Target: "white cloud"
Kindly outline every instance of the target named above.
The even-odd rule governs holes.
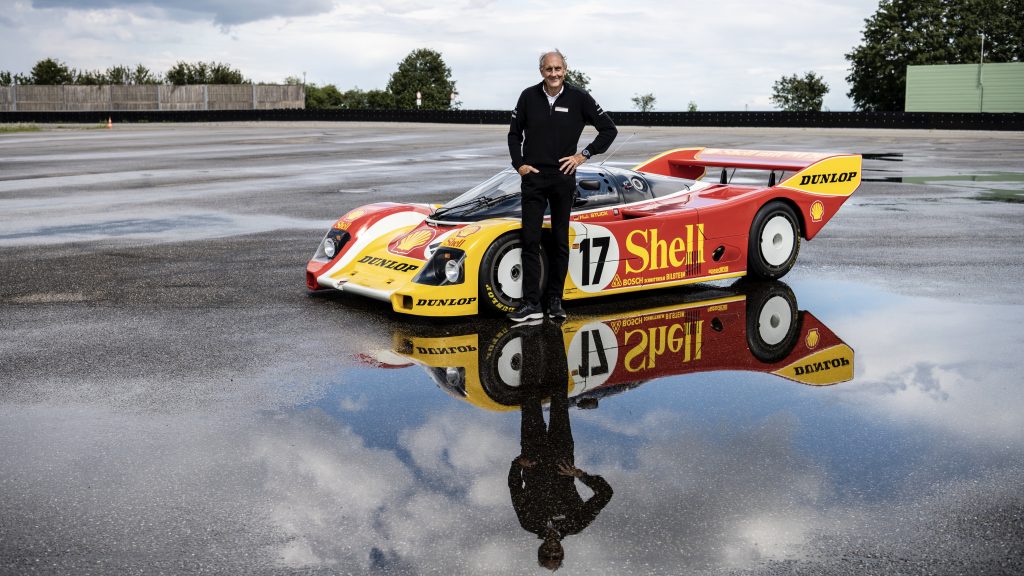
[[[739,0],[699,4],[662,1],[637,2],[626,7],[610,2],[525,3],[504,1],[436,3],[397,0],[381,3],[332,2],[328,1],[237,3],[199,0],[174,2],[97,0],[85,3],[56,0],[44,3],[15,2],[0,21],[4,66],[26,74],[39,59],[55,57],[78,69],[100,69],[139,62],[160,73],[178,61],[214,60],[229,63],[257,82],[276,82],[305,72],[308,81],[342,87],[383,88],[398,62],[413,49],[427,47],[440,51],[451,68],[465,108],[510,109],[520,89],[540,80],[534,66],[537,54],[556,45],[568,55],[570,65],[589,74],[595,95],[607,110],[631,110],[630,98],[639,93],[655,93],[657,110],[684,110],[691,99],[703,110],[768,109],[772,82],[780,76],[816,71],[832,86],[824,105],[834,110],[848,110],[845,55],[859,42],[863,22],[878,6],[874,0],[835,4],[790,0],[774,3],[769,10],[760,3]]]

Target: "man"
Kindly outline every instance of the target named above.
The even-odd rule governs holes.
[[[540,59],[542,82],[523,91],[512,114],[508,140],[512,164],[522,177],[522,225],[521,234],[523,273],[523,292],[520,306],[508,316],[512,320],[518,322],[543,318],[544,312],[541,306],[541,273],[540,246],[545,208],[550,205],[552,243],[546,285],[543,289],[548,315],[554,319],[565,319],[561,301],[569,257],[568,235],[570,214],[576,185],[575,178],[576,168],[593,156],[605,152],[618,134],[614,123],[586,91],[564,83],[566,64],[564,56],[556,50],[542,55]],[[593,125],[598,131],[597,137],[577,154],[577,144],[586,123]]]
[[[614,495],[612,488],[601,476],[589,474],[575,466],[573,437],[570,424],[568,391],[569,375],[561,327],[551,323],[522,327],[522,355],[531,361],[523,363],[520,380],[521,452],[510,464],[508,483],[512,504],[522,528],[534,534],[542,541],[537,550],[539,564],[553,571],[560,567],[565,556],[562,541],[565,537],[579,533],[592,523]],[[594,495],[584,501],[576,488],[576,479],[592,490]],[[543,413],[543,401],[550,398],[549,421],[545,423]]]

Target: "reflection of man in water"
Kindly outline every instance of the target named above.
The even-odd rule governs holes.
[[[543,541],[538,550],[538,562],[553,571],[561,566],[564,555],[561,540],[566,536],[579,533],[591,523],[612,497],[612,489],[602,477],[589,474],[574,466],[574,446],[568,412],[568,373],[561,328],[549,323],[542,326],[518,327],[523,333],[523,366],[520,385],[524,395],[521,407],[521,454],[512,462],[509,473],[509,488],[514,508],[523,528],[538,535]],[[585,502],[580,496],[575,484],[577,478],[595,493]],[[550,396],[549,422],[545,424],[541,401]]]

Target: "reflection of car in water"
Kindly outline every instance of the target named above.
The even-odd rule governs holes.
[[[756,283],[741,281],[727,288],[712,288],[686,294],[670,305],[661,304],[644,309],[609,312],[591,316],[572,316],[560,328],[568,362],[569,395],[578,407],[593,407],[599,398],[635,387],[649,380],[680,374],[728,370],[765,372],[808,385],[829,385],[853,379],[853,350],[810,312],[798,310],[794,292],[782,282]],[[393,335],[393,349],[403,360],[390,362],[391,366],[423,365],[441,388],[480,407],[497,410],[515,409],[520,403],[520,377],[524,363],[523,344],[524,332],[517,325],[477,322],[460,325],[403,327]]]

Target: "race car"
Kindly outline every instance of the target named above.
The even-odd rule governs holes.
[[[681,148],[662,153],[630,169],[585,164],[576,171],[577,186],[570,224],[570,255],[563,295],[565,301],[751,275],[765,279],[781,278],[796,264],[801,239],[812,240],[861,183],[861,156],[853,154],[700,148]],[[440,207],[425,204],[382,202],[359,207],[338,219],[326,234],[306,266],[306,284],[310,290],[334,289],[387,302],[399,313],[427,316],[497,315],[515,309],[522,295],[519,174],[510,167]]]
[[[391,350],[368,351],[358,358],[365,364],[392,369],[422,366],[436,385],[450,395],[485,410],[504,411],[517,409],[530,387],[522,378],[533,346],[526,340],[550,337],[544,330],[556,330],[555,341],[563,346],[565,362],[559,367],[548,361],[542,369],[558,372],[544,380],[564,381],[571,404],[584,408],[594,408],[599,400],[665,377],[720,371],[760,372],[809,386],[828,386],[851,380],[854,375],[854,350],[810,312],[799,310],[794,292],[781,281],[760,282],[742,279],[725,288],[706,287],[629,306],[633,301],[602,305],[599,312],[574,314],[563,325],[548,323],[540,327],[525,327],[495,320],[479,320],[461,325],[434,326],[412,323],[394,328]]]

